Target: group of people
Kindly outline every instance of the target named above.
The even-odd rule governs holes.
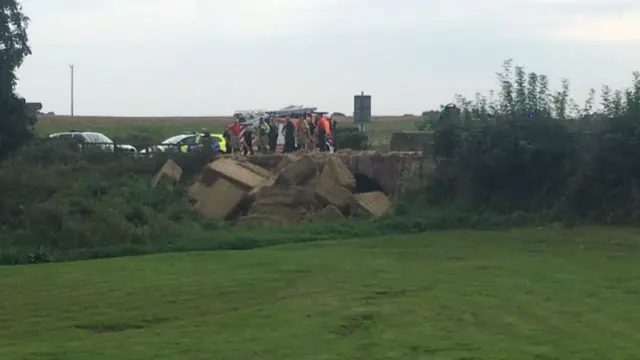
[[[332,120],[330,115],[310,114],[305,114],[300,118],[286,117],[282,132],[284,139],[283,152],[290,153],[299,150],[312,150],[317,149],[322,152],[329,151],[329,145],[333,140],[332,133],[337,124]],[[277,147],[279,132],[278,123],[274,117],[268,116],[261,118],[251,126],[243,126],[241,119],[237,119],[228,126],[224,134],[230,152],[241,152],[245,155],[254,154],[254,147],[261,153],[275,152]]]

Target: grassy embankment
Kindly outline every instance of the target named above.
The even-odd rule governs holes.
[[[640,233],[636,230],[599,228],[567,230],[455,231],[409,236],[299,244],[245,251],[171,254],[30,266],[0,267],[0,285],[3,289],[0,336],[3,359],[242,359],[524,359],[635,359],[640,352],[636,331],[640,325],[637,303],[640,280],[635,275],[639,258]]]

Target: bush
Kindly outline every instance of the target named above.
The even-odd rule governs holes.
[[[0,216],[3,220],[0,248],[4,254],[18,252],[23,262],[28,254],[55,251],[68,251],[113,246],[150,244],[168,237],[178,238],[183,231],[196,227],[211,226],[210,222],[192,211],[182,183],[174,187],[160,186],[154,189],[149,186],[150,177],[162,164],[162,159],[135,159],[126,154],[100,153],[90,154],[82,153],[65,143],[44,141],[32,144],[4,163],[0,172]],[[184,159],[176,159],[184,164]]]
[[[356,151],[368,149],[370,147],[368,135],[364,132],[360,132],[357,127],[346,127],[340,126],[335,129],[333,136],[334,136],[334,142],[337,148],[342,149],[351,149]]]
[[[632,222],[640,213],[636,210],[640,196],[637,185],[640,178],[640,162],[637,158],[640,148],[640,74],[634,73],[632,88],[615,92],[603,87],[602,110],[593,110],[595,91],[591,90],[584,106],[580,108],[569,97],[569,82],[563,79],[561,91],[550,92],[547,77],[534,73],[526,73],[522,67],[513,67],[509,60],[499,75],[501,90],[496,101],[490,102],[479,94],[474,102],[458,96],[459,111],[440,119],[435,125],[434,156],[439,159],[438,177],[425,190],[425,204],[455,205],[479,211],[489,210],[501,213],[518,211],[535,212],[553,211],[563,213],[567,217],[613,222]]]

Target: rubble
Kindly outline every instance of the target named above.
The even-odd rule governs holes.
[[[300,158],[292,162],[278,172],[276,179],[276,184],[294,185],[298,185],[312,178],[317,173],[317,165],[313,158],[309,155],[305,155]]]
[[[321,178],[318,182],[315,188],[315,193],[321,201],[328,205],[332,205],[343,211],[347,210],[352,202],[353,194],[345,187],[328,178]]]
[[[356,186],[356,181],[355,177],[348,167],[341,159],[334,157],[329,157],[327,160],[323,170],[321,174],[321,180],[330,180],[343,187],[350,191],[354,191]]]
[[[216,181],[212,186],[204,186],[198,189],[198,198],[195,207],[204,215],[216,220],[226,220],[230,216],[245,197],[248,192],[227,179],[221,178]]]
[[[292,154],[286,154],[281,158],[283,159],[279,162],[274,171],[277,174],[282,170],[292,163],[296,162],[300,157],[296,155]]]
[[[217,220],[231,220],[242,226],[284,226],[303,221],[317,220],[330,221],[342,219],[351,215],[380,216],[391,210],[391,202],[383,192],[356,193],[356,178],[342,158],[333,155],[322,157],[305,154],[301,156],[288,154],[283,156],[275,171],[270,171],[241,159],[225,158],[218,159],[204,167],[202,173],[188,189],[188,197],[195,202],[194,208],[207,217]],[[162,174],[180,174],[170,163]]]
[[[211,186],[220,179],[224,178],[237,184],[244,188],[248,191],[264,182],[266,178],[257,174],[254,170],[249,170],[246,166],[242,166],[240,162],[232,159],[223,158],[214,161],[206,166],[202,174],[201,180],[206,186]]]
[[[381,216],[388,212],[391,208],[391,203],[388,197],[382,191],[374,191],[376,192],[371,192],[356,194],[354,196],[354,200],[355,212],[360,215],[373,216]]]
[[[340,209],[335,206],[331,205],[327,205],[329,206],[324,207],[321,211],[317,213],[316,220],[323,220],[328,221],[344,219],[345,215],[340,211]]]
[[[156,187],[162,180],[168,179],[174,182],[179,182],[182,174],[182,168],[172,160],[168,159],[162,167],[154,176],[151,181],[151,187]]]

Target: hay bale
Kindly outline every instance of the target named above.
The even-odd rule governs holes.
[[[347,210],[351,204],[353,195],[350,190],[340,185],[328,178],[321,178],[316,185],[315,192],[316,196],[324,203],[328,205],[333,205],[342,210]]]
[[[320,176],[322,180],[330,180],[339,185],[348,189],[352,192],[356,186],[356,180],[354,175],[340,158],[332,156],[328,158],[323,170]]]
[[[276,180],[276,184],[291,185],[298,185],[302,184],[307,180],[309,180],[316,174],[317,170],[316,164],[310,155],[305,155],[296,161],[288,165],[278,173]]]
[[[226,179],[222,178],[216,181],[212,186],[203,186],[198,189],[198,201],[194,207],[207,217],[217,220],[225,220],[231,215],[247,194],[246,190]]]
[[[354,213],[357,214],[369,216],[381,216],[391,210],[391,203],[388,197],[382,192],[376,191],[374,192],[362,193],[354,195],[352,204],[354,207]]]
[[[236,160],[225,158],[221,158],[209,164],[204,168],[201,181],[207,186],[211,186],[219,180],[219,179],[224,178],[237,184],[248,191],[260,185],[267,179],[242,166]]]
[[[165,162],[165,163],[157,173],[153,177],[151,181],[151,187],[156,187],[162,179],[169,179],[176,183],[179,182],[183,172],[181,167],[176,163],[170,159]]]
[[[335,206],[331,205],[329,205],[325,207],[319,212],[314,215],[314,219],[324,221],[328,221],[344,219],[345,218],[344,214],[340,211],[340,209]]]

